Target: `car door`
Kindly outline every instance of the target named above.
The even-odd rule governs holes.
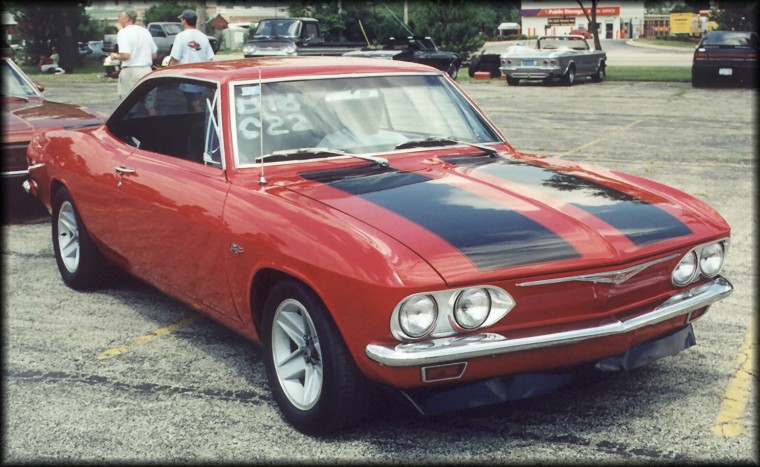
[[[222,214],[229,185],[226,179],[214,123],[218,121],[216,97],[218,88],[212,83],[190,84],[172,80],[152,79],[134,91],[140,95],[133,108],[125,114],[122,124],[125,138],[131,140],[136,147],[119,168],[119,250],[138,275],[161,287],[182,295],[190,301],[231,317],[236,317],[226,278],[224,256],[229,253],[226,244]]]

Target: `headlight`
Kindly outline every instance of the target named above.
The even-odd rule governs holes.
[[[284,50],[287,55],[293,55],[295,54],[297,49],[296,48],[294,45],[287,45]]]
[[[425,336],[432,331],[437,319],[438,311],[436,302],[430,295],[417,295],[410,298],[403,303],[400,308],[398,317],[400,326],[403,332],[413,338],[420,338]]]
[[[719,273],[722,267],[725,255],[723,245],[719,242],[712,243],[704,247],[700,253],[699,266],[701,273],[708,277],[713,277]]]
[[[698,261],[696,252],[692,250],[679,261],[672,273],[672,282],[677,286],[682,286],[686,285],[693,280],[698,271],[697,266]]]
[[[244,45],[243,48],[243,53],[246,54],[250,54],[255,53],[258,47],[255,45]]]
[[[482,325],[487,319],[491,309],[491,297],[487,290],[482,288],[475,289],[467,289],[461,292],[456,300],[454,308],[454,317],[457,325],[464,329],[474,329]]]

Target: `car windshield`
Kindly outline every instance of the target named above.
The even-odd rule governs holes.
[[[176,35],[182,32],[182,27],[180,23],[169,23],[165,24],[164,29],[166,31],[167,35]]]
[[[2,66],[2,78],[3,82],[2,87],[2,92],[4,96],[22,97],[27,98],[31,96],[38,96],[37,92],[27,80],[18,72],[14,68],[6,59],[1,60]]]
[[[300,31],[299,30],[300,21],[282,19],[284,20],[272,20],[260,22],[253,37],[298,37]]]
[[[406,75],[316,79],[263,83],[263,96],[258,82],[237,84],[234,88],[234,110],[231,121],[234,126],[235,163],[239,167],[256,165],[261,161],[268,163],[281,163],[307,159],[337,157],[351,157],[344,154],[371,154],[395,151],[397,146],[408,141],[433,137],[440,138],[444,137],[472,143],[487,143],[501,141],[495,132],[453,86],[441,75],[424,74],[420,75]],[[283,157],[270,157],[275,151]],[[336,155],[336,151],[342,151],[344,155]]]
[[[552,37],[538,40],[538,48],[545,50],[564,48],[570,48],[574,50],[588,50],[589,48],[585,40],[575,37]]]

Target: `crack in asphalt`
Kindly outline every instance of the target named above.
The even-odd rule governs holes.
[[[206,389],[149,383],[133,384],[121,382],[104,376],[80,374],[74,374],[58,371],[51,371],[47,372],[35,370],[24,370],[20,371],[10,370],[3,370],[3,377],[36,383],[49,381],[56,382],[68,382],[92,385],[104,385],[120,390],[134,391],[140,393],[152,395],[186,395],[258,405],[266,404],[275,405],[268,394],[258,393],[254,391],[239,391],[216,389]]]

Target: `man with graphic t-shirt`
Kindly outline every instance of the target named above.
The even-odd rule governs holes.
[[[197,18],[195,11],[191,10],[185,10],[179,17],[184,30],[176,36],[171,51],[169,66],[178,64],[195,63],[212,60],[214,56],[214,54],[207,36],[196,28]],[[190,103],[195,111],[201,111],[201,92],[205,89],[201,86],[197,86],[189,84],[180,84],[180,90],[184,92]]]

